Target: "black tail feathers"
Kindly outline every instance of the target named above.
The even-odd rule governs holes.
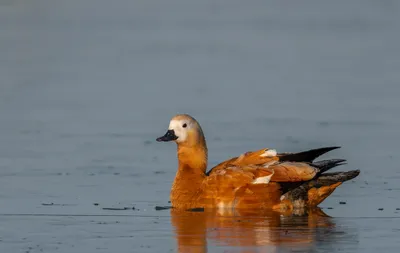
[[[351,170],[353,171],[339,172],[329,173],[325,173],[309,181],[299,184],[295,185],[293,184],[287,188],[287,192],[283,195],[285,199],[288,199],[292,203],[294,208],[303,208],[307,206],[312,207],[316,206],[320,203],[334,191],[339,184],[352,179],[358,176],[361,170]],[[309,190],[314,190],[312,194],[311,193],[312,198],[310,199]]]
[[[340,148],[339,146],[334,146],[336,147],[327,147],[315,149],[310,150],[298,153],[287,153],[279,154],[280,157],[280,161],[302,162],[311,162],[318,157],[330,151]]]
[[[338,182],[344,182],[352,179],[356,177],[360,174],[360,170],[353,170],[344,172],[339,172],[325,173],[323,174],[315,180],[316,185],[319,186],[324,186],[331,185]]]
[[[319,169],[320,170],[319,174],[321,174],[327,171],[332,168],[342,165],[346,164],[346,160],[342,159],[333,159],[329,160],[325,160],[311,163],[310,165]]]

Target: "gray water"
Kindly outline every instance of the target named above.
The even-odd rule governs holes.
[[[333,251],[352,252],[397,252],[399,247],[400,207],[399,131],[400,127],[400,3],[396,1],[339,0],[335,1],[245,1],[79,0],[1,0],[0,9],[0,252],[248,252]],[[343,148],[327,154],[323,158],[346,158],[349,164],[335,170],[361,169],[360,177],[342,185],[321,206],[329,218],[308,219],[299,217],[221,217],[204,213],[174,214],[168,210],[156,211],[153,207],[168,205],[169,191],[177,166],[174,144],[157,144],[154,139],[164,133],[172,116],[177,113],[189,113],[199,120],[208,139],[210,166],[246,151],[270,147],[282,152],[291,152],[338,144]],[[102,208],[136,208],[119,211]]]

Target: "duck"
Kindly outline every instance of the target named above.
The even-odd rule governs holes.
[[[318,157],[330,151],[341,148],[337,146],[318,148],[300,152],[286,152],[278,153],[275,149],[265,148],[253,151],[249,151],[220,163],[207,171],[208,161],[208,151],[205,137],[199,122],[193,117],[187,114],[179,114],[172,117],[167,132],[162,136],[157,138],[156,142],[176,142],[177,148],[178,168],[170,192],[170,200],[172,208],[189,210],[198,208],[207,209],[265,209],[279,211],[284,211],[308,208],[315,208],[331,194],[344,182],[351,180],[359,175],[360,170],[333,172],[326,172],[335,167],[346,164],[344,159],[333,159],[318,161],[313,161]]]

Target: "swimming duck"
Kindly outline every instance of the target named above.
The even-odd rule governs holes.
[[[157,138],[157,142],[167,142],[174,141],[177,145],[178,169],[170,193],[171,206],[178,209],[211,208],[259,209],[290,210],[301,208],[313,208],[319,204],[344,182],[352,179],[359,175],[359,170],[343,172],[325,173],[332,168],[344,164],[345,160],[341,159],[336,159],[314,162],[314,159],[323,154],[340,147],[327,147],[310,150],[298,153],[279,153],[272,149],[263,149],[256,151],[247,152],[218,164],[207,172],[207,166],[208,152],[205,138],[201,126],[192,116],[185,114],[180,114],[173,117],[170,122],[169,127],[165,135]]]

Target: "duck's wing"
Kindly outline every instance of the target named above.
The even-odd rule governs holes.
[[[213,170],[207,178],[220,178],[220,180],[237,181],[242,183],[239,184],[247,184],[251,183],[256,184],[266,184],[270,182],[299,182],[311,180],[320,172],[319,168],[313,166],[312,164],[295,162],[276,162],[273,164],[269,165],[227,165],[226,167]],[[236,182],[234,185],[237,187]]]
[[[260,167],[252,166],[232,166],[232,165],[222,169],[214,172],[209,175],[206,179],[208,183],[212,182],[219,186],[224,185],[235,188],[248,184],[253,184],[251,183],[257,184],[261,179],[265,183],[269,182],[274,173],[272,169]]]
[[[271,181],[276,182],[298,182],[307,181],[312,179],[320,172],[319,168],[315,167],[311,164],[298,162],[284,162],[280,163],[274,164],[268,167],[275,172],[273,176],[272,175]]]
[[[201,206],[217,206],[218,208],[231,207],[260,208],[269,207],[278,202],[280,197],[282,194],[279,183],[275,183],[269,182],[274,173],[272,169],[252,166],[228,166],[225,168],[214,171],[208,176],[203,181],[200,192],[202,193],[198,200]]]
[[[211,174],[220,170],[223,170],[230,166],[240,167],[249,166],[260,166],[264,165],[265,166],[270,165],[279,161],[278,153],[273,149],[262,149],[262,150],[247,152],[242,154],[238,157],[231,158],[217,165],[210,170],[206,175],[211,175]]]
[[[217,202],[218,207],[233,206],[251,208],[260,208],[260,204],[266,207],[271,207],[279,202],[281,196],[295,185],[300,184],[315,177],[318,173],[318,169],[306,164],[300,163],[293,163],[285,162],[268,166],[256,165],[242,166],[228,165],[224,168],[213,171],[204,180],[201,189],[202,195],[198,201],[204,206],[212,205],[211,203]]]
[[[237,157],[232,158],[221,163],[211,169],[207,174],[207,176],[219,170],[227,168],[229,166],[261,166],[266,167],[277,163],[284,162],[303,162],[310,163],[316,158],[323,154],[340,147],[323,147],[325,148],[320,148],[297,153],[278,153],[273,149],[262,149],[257,151],[247,152]],[[291,165],[287,167],[293,168],[293,166]]]
[[[295,206],[302,207],[307,205],[311,206],[315,206],[322,202],[329,195],[343,182],[352,179],[358,175],[360,171],[354,171],[334,173],[324,173],[334,167],[344,164],[345,160],[341,159],[334,159],[315,162],[308,162],[316,156],[316,151],[303,152],[298,156],[291,154],[274,154],[274,151],[266,150],[261,151],[249,152],[242,155],[224,162],[213,168],[203,182],[202,191],[206,192],[204,193],[202,203],[211,203],[217,201],[218,205],[232,205],[237,207],[254,208],[266,207],[281,208],[281,204],[291,208]],[[289,160],[303,159],[308,160],[303,162]],[[281,157],[285,157],[284,159],[280,160]]]

